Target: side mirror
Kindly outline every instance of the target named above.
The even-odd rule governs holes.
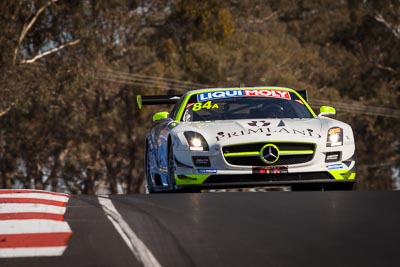
[[[170,113],[163,111],[165,112],[159,112],[154,114],[153,117],[153,122],[168,118],[169,114]]]
[[[320,116],[335,115],[336,113],[336,109],[330,106],[321,106],[320,109],[320,113],[317,115]]]

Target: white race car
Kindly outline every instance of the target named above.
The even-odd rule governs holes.
[[[322,106],[317,116],[306,101],[306,91],[296,91],[288,88],[276,87],[246,87],[244,88],[225,88],[205,89],[190,91],[181,96],[138,96],[139,109],[146,104],[156,105],[169,103],[175,105],[171,113],[165,111],[154,114],[153,119],[156,124],[147,135],[145,145],[145,170],[148,192],[173,191],[198,191],[202,189],[259,187],[272,186],[290,186],[292,190],[311,189],[325,190],[340,189],[351,190],[355,181],[356,171],[354,138],[352,128],[346,123],[325,116],[335,114],[335,108],[327,106]]]

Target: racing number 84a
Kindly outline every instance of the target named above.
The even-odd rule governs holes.
[[[204,103],[204,104],[200,102],[195,103],[192,108],[193,111],[198,111],[202,109],[212,109],[219,108],[218,104],[212,104],[211,100]]]

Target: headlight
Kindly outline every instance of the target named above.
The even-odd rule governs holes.
[[[208,144],[203,136],[199,133],[192,131],[187,131],[189,132],[184,132],[184,136],[185,136],[189,145],[189,149],[191,150],[198,151],[208,151],[209,149]]]
[[[343,129],[339,127],[333,127],[328,130],[327,143],[327,147],[332,147],[339,146],[343,145]]]

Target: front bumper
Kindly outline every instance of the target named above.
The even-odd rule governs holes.
[[[354,156],[354,151],[340,151],[342,156],[341,161],[327,162],[327,153],[331,153],[333,149],[322,151],[316,150],[312,159],[307,162],[295,164],[281,165],[255,166],[233,165],[228,163],[220,150],[209,151],[205,152],[181,151],[177,152],[175,156],[177,166],[176,171],[175,183],[178,188],[183,187],[198,186],[204,188],[239,187],[264,186],[289,185],[303,183],[311,184],[312,183],[354,183],[356,175],[356,166]],[[193,163],[192,157],[204,157],[209,159],[209,164],[206,166],[199,166]]]
[[[190,190],[215,189],[227,189],[250,188],[269,188],[284,187],[299,188],[303,188],[307,190],[311,189],[324,190],[329,190],[347,188],[352,188],[355,183],[355,180],[338,181],[336,180],[325,180],[311,180],[307,181],[303,180],[299,181],[278,181],[250,182],[240,182],[230,183],[232,182],[224,183],[206,183],[198,185],[192,184],[177,185],[175,189],[184,191],[185,190],[192,191]]]
[[[272,174],[218,174],[220,175],[214,174],[182,175],[176,175],[175,182],[178,188],[197,186],[202,188],[243,187],[272,186],[277,186],[279,185],[284,186],[296,184],[307,184],[318,183],[322,184],[339,183],[355,183],[355,173],[350,172],[334,173],[341,176],[336,178],[329,172],[310,172],[308,173],[294,173]]]

